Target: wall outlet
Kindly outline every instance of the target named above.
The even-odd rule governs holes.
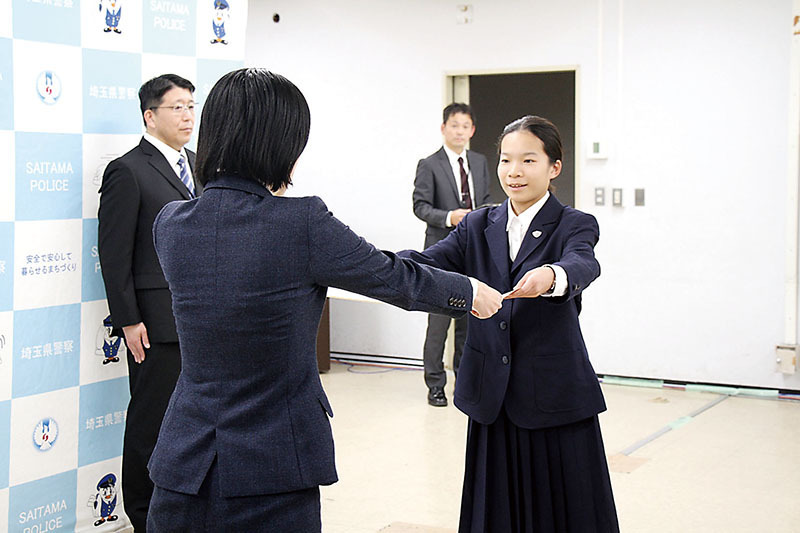
[[[797,366],[797,345],[777,345],[776,350],[777,354],[776,363],[781,373],[790,375],[795,374]]]
[[[595,190],[595,205],[597,206],[601,206],[605,205],[605,188],[603,187],[596,187]]]

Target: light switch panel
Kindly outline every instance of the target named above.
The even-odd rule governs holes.
[[[612,188],[612,206],[623,206],[623,190],[620,188]]]

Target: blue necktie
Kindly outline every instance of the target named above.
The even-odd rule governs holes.
[[[181,155],[179,159],[178,164],[180,168],[180,179],[186,186],[189,191],[191,197],[195,196],[194,184],[187,170],[185,158]]]

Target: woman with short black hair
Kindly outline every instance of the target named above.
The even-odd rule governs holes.
[[[241,69],[223,76],[212,89],[203,108],[198,144],[197,175],[205,185],[201,198],[167,204],[154,221],[154,243],[171,291],[181,351],[182,370],[148,468],[155,487],[148,518],[148,531],[241,531],[312,532],[321,530],[319,487],[337,481],[329,417],[333,414],[317,373],[316,332],[329,285],[352,291],[407,309],[461,316],[472,308],[473,314],[487,318],[501,306],[498,292],[465,276],[423,266],[376,249],[332,216],[319,197],[282,198],[309,135],[309,110],[303,94],[286,78],[262,69]]]

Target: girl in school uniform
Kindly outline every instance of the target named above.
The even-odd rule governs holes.
[[[601,272],[593,251],[600,233],[595,217],[561,204],[550,191],[550,183],[562,170],[562,146],[559,131],[549,120],[528,115],[505,126],[499,141],[498,177],[508,199],[499,206],[470,212],[448,237],[422,252],[402,252],[416,261],[475,277],[506,295],[502,309],[488,321],[471,318],[455,390],[455,405],[469,416],[469,421],[459,533],[614,532],[619,530],[606,458],[597,415],[607,408],[582,337],[578,318],[581,308],[581,294]]]

